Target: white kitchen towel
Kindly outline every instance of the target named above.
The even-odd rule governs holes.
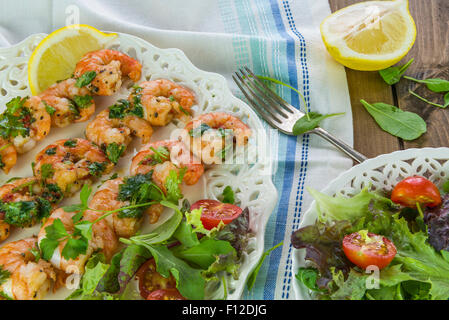
[[[344,116],[324,121],[323,127],[352,145],[352,118],[345,72],[327,53],[321,40],[319,26],[321,22],[330,12],[327,0],[117,0],[1,0],[0,5],[0,47],[17,43],[31,34],[43,32],[48,33],[67,24],[80,23],[88,24],[102,30],[129,33],[140,37],[159,47],[166,48],[173,47],[181,49],[198,68],[224,75],[234,93],[239,97],[244,98],[231,79],[231,74],[239,67],[246,65],[258,74],[276,78],[297,88],[304,94],[309,110],[324,113],[345,112]],[[279,194],[279,201],[267,225],[265,243],[266,250],[283,241],[283,247],[274,251],[266,260],[261,269],[254,290],[244,292],[243,299],[294,299],[292,284],[296,270],[292,270],[292,248],[290,244],[290,235],[298,226],[300,216],[309,206],[312,200],[305,190],[305,186],[321,189],[340,173],[351,167],[352,161],[326,142],[315,136],[288,137],[277,133],[275,169],[273,179]],[[277,87],[278,93],[287,101],[304,111],[305,107],[296,93],[284,87]]]

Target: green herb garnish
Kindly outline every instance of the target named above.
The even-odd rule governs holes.
[[[76,81],[76,87],[81,88],[91,83],[96,76],[96,72],[94,71],[89,71],[80,76]]]

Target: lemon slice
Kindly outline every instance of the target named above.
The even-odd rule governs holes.
[[[408,0],[396,0],[392,1],[370,1],[358,3],[339,10],[328,17],[321,23],[321,33],[325,46],[334,59],[349,68],[359,70],[367,71],[382,70],[395,64],[405,56],[414,44],[416,37],[416,27],[408,7]]]
[[[39,94],[57,81],[69,78],[73,73],[76,64],[85,53],[103,48],[105,44],[117,38],[118,34],[106,34],[88,25],[71,25],[54,31],[42,40],[33,52],[29,60],[28,67],[28,77],[30,89],[33,95]]]

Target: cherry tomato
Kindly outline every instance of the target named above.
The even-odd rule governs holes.
[[[191,205],[191,210],[202,208],[201,220],[205,229],[210,230],[219,225],[220,221],[223,221],[224,224],[228,224],[238,217],[242,213],[242,209],[235,205],[225,203],[215,200],[200,200]]]
[[[360,268],[365,269],[370,265],[374,265],[381,269],[382,269],[389,265],[397,252],[396,248],[392,242],[383,236],[372,233],[363,233],[360,231],[345,236],[343,240],[343,249],[345,254],[349,260]]]
[[[156,269],[156,264],[154,258],[151,258],[142,265],[139,269],[136,275],[139,281],[139,288],[140,294],[145,300],[153,292],[158,290],[165,289],[169,289],[176,288],[176,281],[172,275],[168,278],[163,277]]]
[[[405,179],[398,183],[395,187],[392,192],[391,199],[394,202],[404,206],[409,207],[415,208],[417,203],[419,203],[424,206],[431,207],[438,206],[441,202],[441,197],[440,193],[438,189],[432,182],[425,178],[420,176],[413,176]]]
[[[147,300],[186,300],[179,292],[176,288],[172,288],[170,289],[163,289],[157,290],[152,292],[148,295]]]

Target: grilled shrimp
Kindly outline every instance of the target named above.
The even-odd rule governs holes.
[[[115,179],[106,181],[94,195],[88,206],[93,209],[105,211],[112,211],[129,205],[129,203],[118,200],[119,186],[124,183],[122,178]],[[120,218],[118,212],[106,217],[105,219],[113,229],[115,233],[120,237],[130,237],[135,234],[140,227],[142,219],[134,218]]]
[[[153,130],[150,124],[146,121],[136,116],[128,115],[122,119],[109,117],[110,112],[109,109],[99,113],[93,121],[89,123],[86,129],[86,138],[100,146],[106,146],[113,143],[120,145],[127,146],[131,140],[131,135],[135,135],[141,138],[142,143],[146,143],[150,140]]]
[[[133,157],[130,169],[130,175],[145,174],[153,170],[153,179],[158,186],[165,192],[165,182],[171,170],[179,171],[179,168],[186,168],[183,180],[188,186],[197,183],[204,171],[203,165],[192,155],[188,149],[182,142],[173,140],[165,140],[147,144],[143,147],[140,152]],[[166,151],[166,155],[161,157],[162,156],[155,155],[154,149],[159,153]]]
[[[72,273],[81,274],[84,272],[84,266],[86,262],[92,254],[94,250],[93,245],[88,245],[88,247],[85,254],[80,254],[76,259],[72,259],[66,260],[62,255],[62,251],[64,247],[68,240],[64,240],[59,243],[58,247],[54,251],[53,255],[49,261],[54,267],[68,274],[74,274]],[[54,223],[55,220],[59,219],[64,226],[68,234],[72,234],[74,231],[74,222],[71,218],[77,213],[73,212],[66,212],[63,208],[59,208],[54,210],[50,216],[42,226],[39,232],[38,237],[39,246],[41,242],[46,236],[46,228]]]
[[[65,194],[70,194],[79,190],[84,183],[93,177],[110,172],[113,166],[102,150],[91,142],[87,140],[79,138],[67,139],[59,140],[43,149],[37,156],[34,169],[34,175],[47,183],[56,184]]]
[[[4,141],[9,140],[9,142],[14,148],[16,153],[25,153],[35,146],[36,142],[41,140],[49,133],[51,124],[50,115],[46,112],[45,107],[40,98],[36,96],[31,98],[27,97],[23,98],[17,97],[7,103],[7,109],[0,115],[1,119],[2,135]],[[15,164],[14,153],[10,147],[4,154],[13,156],[9,160],[9,169]]]
[[[89,90],[85,87],[78,88],[76,85],[76,79],[71,78],[55,84],[51,86],[42,93],[39,96],[49,110],[51,110],[51,122],[53,126],[60,127],[64,127],[73,122],[83,122],[88,120],[95,111],[95,104],[93,100],[90,96]]]
[[[6,140],[2,138],[0,138],[0,168],[7,174],[8,174],[12,167],[16,164],[17,158],[17,152],[15,148],[11,143]]]
[[[31,201],[35,200],[37,196],[41,191],[41,189],[36,178],[32,177],[33,178],[26,178],[14,180],[13,182],[5,184],[0,187],[0,201],[3,203],[20,202]],[[0,208],[0,242],[4,241],[9,237],[12,227],[9,223],[14,223],[8,220],[9,219]],[[29,223],[33,224],[37,218],[35,216]]]
[[[35,300],[42,299],[49,290],[52,284],[56,279],[56,274],[51,265],[47,262],[41,259],[37,261],[31,250],[37,250],[37,239],[33,237],[9,243],[0,248],[0,269],[5,270],[9,272],[9,276],[4,283],[0,284],[0,290],[9,297],[18,300]]]
[[[113,94],[121,87],[122,81],[122,76],[128,76],[132,81],[137,82],[141,76],[142,65],[136,60],[123,53],[117,51],[105,49],[88,53],[77,63],[74,74],[77,79],[87,72],[96,71],[96,76],[87,87],[95,94],[99,95],[108,96]]]
[[[190,141],[185,141],[195,155],[201,158],[203,162],[210,164],[217,163],[221,163],[225,156],[225,152],[229,145],[235,140],[238,146],[246,144],[251,133],[251,129],[246,124],[236,117],[230,114],[222,112],[215,112],[211,113],[203,114],[190,121],[184,128],[188,134]],[[227,138],[233,139],[228,143]]]
[[[191,108],[195,101],[195,96],[190,90],[169,80],[163,79],[159,79],[157,80],[147,81],[140,83],[133,93],[129,96],[128,100],[133,104],[140,102],[144,109],[144,118],[153,125],[158,126],[165,126],[173,119],[174,115],[184,121],[190,119]]]

